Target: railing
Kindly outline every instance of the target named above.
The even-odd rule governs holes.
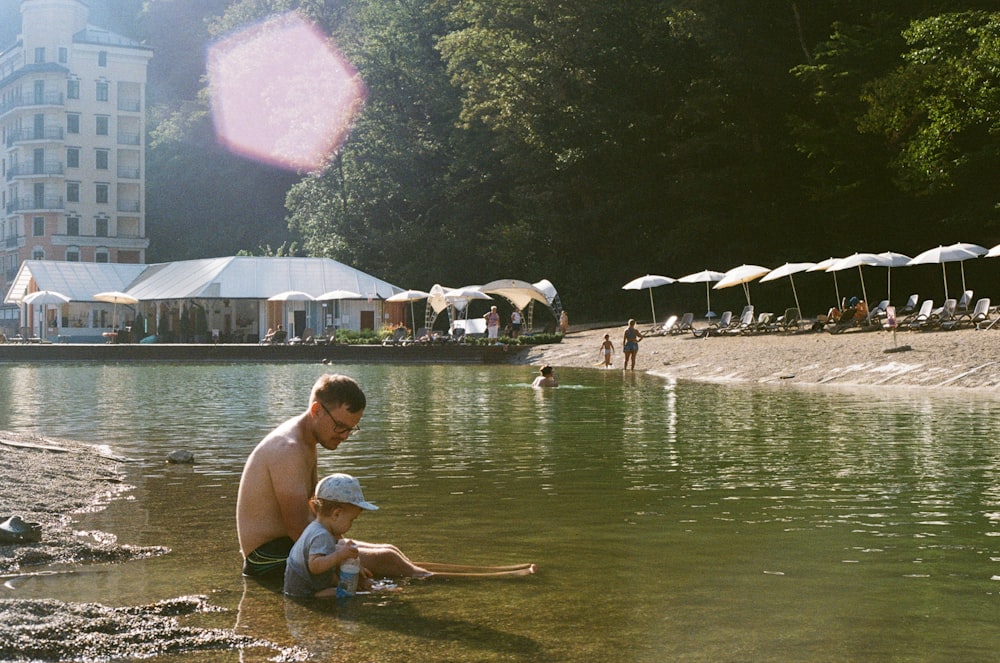
[[[42,140],[62,140],[64,137],[64,131],[62,127],[45,127],[40,130],[29,128],[25,128],[15,131],[8,135],[6,146],[10,147],[19,142]]]
[[[117,105],[118,110],[124,111],[137,112],[141,110],[141,100],[125,99],[119,98]]]
[[[8,213],[38,210],[64,210],[64,202],[62,196],[52,196],[48,195],[37,199],[33,197],[27,197],[14,200],[8,203],[6,210]]]
[[[64,95],[60,92],[47,92],[40,95],[30,95],[14,97],[0,105],[0,116],[16,108],[33,106],[54,105],[60,106],[64,104]]]
[[[140,201],[136,201],[118,200],[117,205],[117,211],[122,212],[140,212],[141,206]]]
[[[40,165],[33,164],[21,164],[10,167],[8,171],[8,181],[14,177],[30,176],[60,175],[64,174],[64,163],[55,161],[47,161]]]
[[[139,167],[131,168],[119,166],[117,173],[118,177],[125,179],[140,179],[140,171]]]
[[[14,248],[19,246],[19,240],[22,238],[15,235],[10,237],[6,238],[5,243],[6,248]]]
[[[118,143],[125,145],[141,145],[141,135],[137,133],[118,132]]]

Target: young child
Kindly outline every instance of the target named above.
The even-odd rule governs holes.
[[[375,510],[379,508],[364,499],[358,479],[346,474],[333,474],[324,478],[317,484],[314,496],[310,500],[310,506],[315,518],[305,529],[290,551],[284,576],[284,593],[290,596],[323,598],[336,596],[339,567],[346,559],[358,556],[358,551],[351,541],[342,538],[362,510]],[[363,568],[361,578],[367,576]]]
[[[612,365],[612,356],[614,353],[614,347],[613,342],[610,341],[610,334],[604,334],[604,340],[601,346],[601,353],[603,357],[603,364],[606,368],[610,368]]]

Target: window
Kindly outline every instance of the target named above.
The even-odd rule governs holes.
[[[71,217],[73,216],[67,218],[67,235],[74,236],[79,236],[79,223],[80,221],[79,217]]]
[[[80,81],[76,79],[69,79],[67,82],[67,98],[72,99],[80,99]]]
[[[65,47],[58,47],[58,62],[64,64],[68,63],[68,49]]]
[[[107,51],[98,51],[98,66],[103,67],[107,67]]]
[[[66,187],[66,194],[67,202],[77,203],[80,202],[80,182],[67,182]]]
[[[95,185],[96,202],[99,203],[105,204],[109,202],[109,185],[105,183],[99,183]]]
[[[36,47],[34,50],[34,61],[37,65],[45,62],[45,47]]]
[[[33,236],[39,237],[44,236],[45,232],[45,221],[44,217],[33,217]]]
[[[107,237],[108,235],[109,219],[102,217],[98,217],[96,220],[96,236],[101,237]]]
[[[95,262],[100,263],[106,263],[110,262],[109,258],[109,254],[107,250],[103,249],[98,249],[95,254]]]
[[[32,260],[45,260],[45,255],[44,250],[40,247],[35,247],[32,252]]]
[[[109,135],[109,116],[96,116],[96,135]]]
[[[108,101],[109,95],[109,84],[105,81],[97,81],[96,86],[96,97],[97,101]]]
[[[95,160],[96,168],[104,170],[108,169],[109,165],[109,151],[104,149],[98,149],[95,153]]]
[[[80,149],[75,147],[68,147],[67,150],[67,154],[66,159],[67,163],[67,167],[72,168],[79,168],[80,156]]]
[[[71,134],[80,134],[80,114],[76,113],[68,113],[67,116],[67,132]]]
[[[80,253],[78,247],[68,247],[66,251],[66,262],[80,262]]]

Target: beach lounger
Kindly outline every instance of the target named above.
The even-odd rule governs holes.
[[[929,320],[933,310],[933,300],[928,299],[922,302],[918,311],[907,316],[901,321],[899,327],[913,330],[918,329]]]
[[[912,314],[917,311],[919,300],[919,294],[911,294],[905,305],[897,311],[897,316],[907,316]]]
[[[728,310],[723,313],[718,322],[710,322],[706,327],[700,328],[692,328],[693,335],[697,338],[706,338],[713,334],[723,333],[730,328],[733,312]]]
[[[943,324],[950,324],[956,319],[956,314],[957,300],[953,298],[945,299],[943,306],[933,311],[931,315],[924,323],[919,326],[920,331],[927,331],[941,329]]]
[[[739,320],[735,325],[731,325],[725,330],[724,334],[743,334],[749,329],[755,326],[756,322],[755,322],[753,305],[745,307]]]
[[[953,319],[949,321],[942,322],[941,329],[948,330],[970,327],[975,327],[979,329],[981,325],[989,320],[990,298],[981,298],[976,302],[975,306],[971,312],[957,313]]]
[[[391,336],[383,340],[382,345],[385,346],[402,345],[408,336],[407,329],[404,327],[398,327],[393,332]]]
[[[661,336],[671,334],[677,325],[678,319],[678,315],[671,315],[665,320],[663,324],[659,326],[655,326],[643,334],[645,336]]]
[[[693,325],[694,313],[688,312],[683,314],[680,320],[671,331],[672,334],[678,334],[693,330]]]
[[[966,290],[959,299],[957,303],[955,313],[958,315],[966,314],[970,313],[970,308],[973,304],[972,303],[974,294],[974,290]]]

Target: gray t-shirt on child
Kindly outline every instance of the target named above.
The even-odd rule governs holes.
[[[337,567],[333,567],[324,573],[314,575],[309,572],[308,560],[311,555],[322,555],[334,553],[337,541],[319,522],[313,521],[305,529],[290,551],[286,566],[284,581],[284,594],[299,597],[311,597],[318,591],[335,586]]]

